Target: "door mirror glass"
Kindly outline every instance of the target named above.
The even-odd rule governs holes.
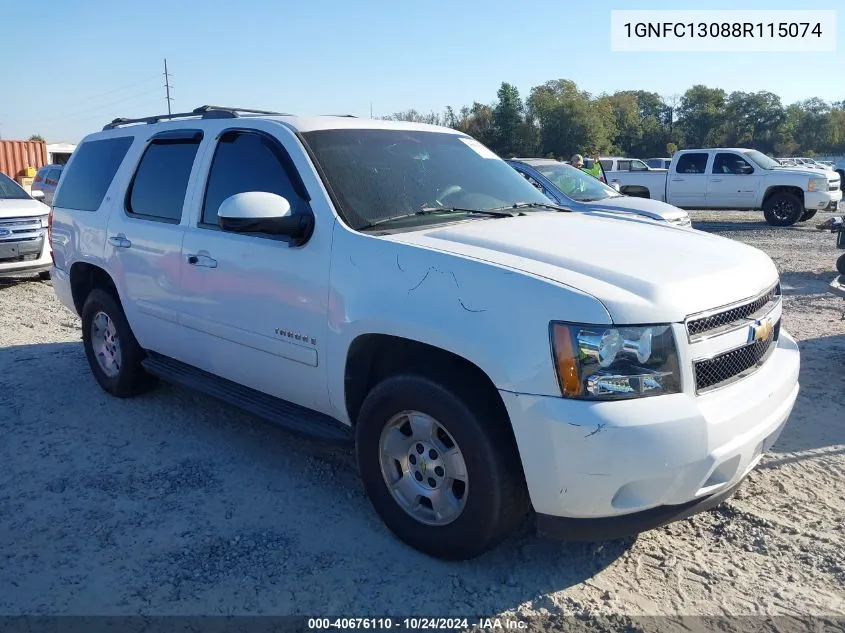
[[[313,215],[294,215],[289,202],[286,198],[269,192],[242,192],[226,198],[220,206],[217,214],[218,224],[222,230],[230,232],[277,235],[291,238],[293,245],[301,245],[307,241],[313,230]]]

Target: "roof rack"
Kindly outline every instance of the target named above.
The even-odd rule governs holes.
[[[268,115],[277,116],[292,116],[289,114],[264,110],[220,106],[208,105],[203,105],[190,112],[158,115],[133,119],[125,118],[117,118],[103,127],[103,131],[114,129],[119,127],[138,123],[153,124],[168,120],[199,117],[203,119],[224,118],[236,118],[244,114]]]

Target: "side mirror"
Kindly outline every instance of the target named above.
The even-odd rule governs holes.
[[[615,190],[618,192],[620,192],[620,184],[617,182],[613,182],[610,186]]]
[[[33,199],[38,200],[42,200],[46,197],[45,196],[44,192],[39,190],[33,190],[30,195]]]
[[[265,192],[242,192],[225,199],[218,209],[218,224],[223,231],[239,233],[259,233],[284,236],[291,238],[291,246],[300,246],[307,242],[313,232],[314,222],[312,215],[294,215],[288,200],[276,194]]]

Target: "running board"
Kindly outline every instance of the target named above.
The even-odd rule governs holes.
[[[202,393],[239,409],[246,411],[295,433],[335,444],[351,444],[354,436],[352,429],[329,416],[274,397],[241,385],[168,357],[154,353],[149,353],[148,357],[142,361],[143,368],[149,373],[165,381]]]

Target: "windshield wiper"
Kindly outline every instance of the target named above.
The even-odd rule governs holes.
[[[547,203],[531,202],[521,202],[516,204],[494,208],[487,211],[497,211],[514,210],[530,208],[546,208],[563,212],[571,212],[572,209],[551,202]]]
[[[357,230],[364,230],[405,218],[420,216],[457,213],[478,214],[500,217],[513,217],[518,214],[508,210],[513,207],[506,207],[490,209],[475,209],[456,207],[425,207],[414,213],[408,213],[390,217],[371,222]]]

